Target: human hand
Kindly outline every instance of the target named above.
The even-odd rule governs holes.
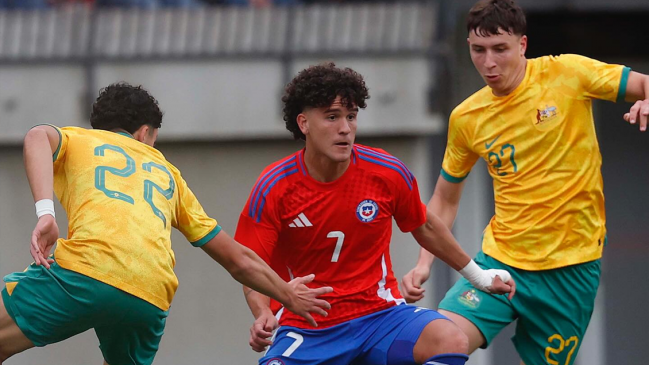
[[[508,298],[510,300],[515,296],[516,286],[515,282],[511,276],[508,277],[509,280],[503,281],[508,278],[502,279],[500,274],[496,274],[492,282],[491,286],[487,287],[490,293],[495,294],[504,294],[509,293]],[[509,275],[508,271],[506,275]]]
[[[648,123],[649,109],[649,99],[642,100],[636,101],[629,111],[629,113],[625,113],[623,117],[625,121],[629,122],[630,124],[634,124],[638,123],[640,127],[639,128],[641,132],[646,131]]]
[[[421,289],[421,285],[430,277],[430,266],[423,265],[425,266],[417,266],[408,272],[402,279],[402,294],[407,303],[414,303],[424,298],[425,289]]]
[[[52,215],[46,214],[40,217],[36,226],[32,233],[31,239],[30,252],[34,260],[36,265],[42,265],[49,269],[54,260],[49,257],[51,249],[56,242],[59,236],[59,229],[55,219]]]
[[[259,352],[263,352],[267,346],[273,345],[270,339],[272,336],[272,332],[279,327],[276,317],[269,311],[265,312],[254,321],[250,329],[250,333],[249,344],[254,351]]]
[[[509,293],[508,299],[512,299],[515,293],[516,289],[515,283],[508,271],[499,269],[481,269],[472,259],[459,273],[465,277],[474,287],[482,291],[493,294],[504,294]]]
[[[317,324],[309,312],[315,313],[326,317],[328,313],[324,310],[332,308],[327,301],[316,298],[322,295],[333,292],[333,287],[323,287],[312,289],[306,286],[306,285],[314,280],[315,276],[314,273],[306,276],[293,279],[289,283],[296,297],[292,302],[290,306],[286,306],[288,310],[306,319],[312,326],[317,327]]]

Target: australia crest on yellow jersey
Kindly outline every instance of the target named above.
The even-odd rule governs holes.
[[[554,119],[558,116],[558,110],[556,106],[552,106],[546,104],[545,107],[540,108],[537,108],[536,123],[537,125],[543,123],[547,122]]]

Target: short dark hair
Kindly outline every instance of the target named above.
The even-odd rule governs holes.
[[[306,140],[305,136],[301,131],[297,123],[297,116],[307,108],[317,108],[330,106],[339,95],[341,99],[341,103],[350,109],[354,107],[365,108],[369,94],[362,75],[349,68],[337,68],[333,62],[329,62],[304,69],[286,86],[282,100],[284,104],[283,110],[286,129],[293,134],[294,139]]]
[[[99,95],[93,104],[90,119],[91,126],[95,129],[108,130],[122,129],[130,133],[137,131],[141,126],[148,125],[156,129],[161,127],[163,113],[159,108],[157,100],[146,90],[141,86],[133,86],[125,82],[118,82],[110,85],[100,90]]]
[[[487,36],[500,34],[499,28],[509,33],[521,36],[525,34],[527,30],[526,18],[522,8],[518,6],[514,0],[480,0],[470,9],[467,21],[467,30],[469,33],[473,31],[478,35],[483,36]]]

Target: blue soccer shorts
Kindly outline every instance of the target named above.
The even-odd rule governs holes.
[[[433,310],[409,305],[399,305],[325,329],[300,329],[295,327],[283,326],[278,329],[273,344],[259,361],[259,365],[338,365],[343,364],[366,365],[414,365],[413,350],[420,335],[427,324],[436,319],[449,319]]]

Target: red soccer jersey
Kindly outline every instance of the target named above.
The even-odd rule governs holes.
[[[334,292],[323,296],[332,306],[327,317],[313,315],[321,328],[330,327],[404,302],[398,290],[398,285],[391,268],[389,249],[392,232],[392,216],[402,231],[409,232],[423,225],[426,219],[425,205],[421,202],[417,184],[413,175],[402,162],[382,150],[356,144],[353,149],[349,168],[339,179],[330,183],[322,183],[315,180],[306,172],[303,149],[267,167],[257,181],[240,217],[234,239],[253,250],[276,270],[285,279],[315,273],[315,279],[310,287],[331,286]],[[286,310],[280,319],[280,324],[305,328],[312,328],[305,320]]]

